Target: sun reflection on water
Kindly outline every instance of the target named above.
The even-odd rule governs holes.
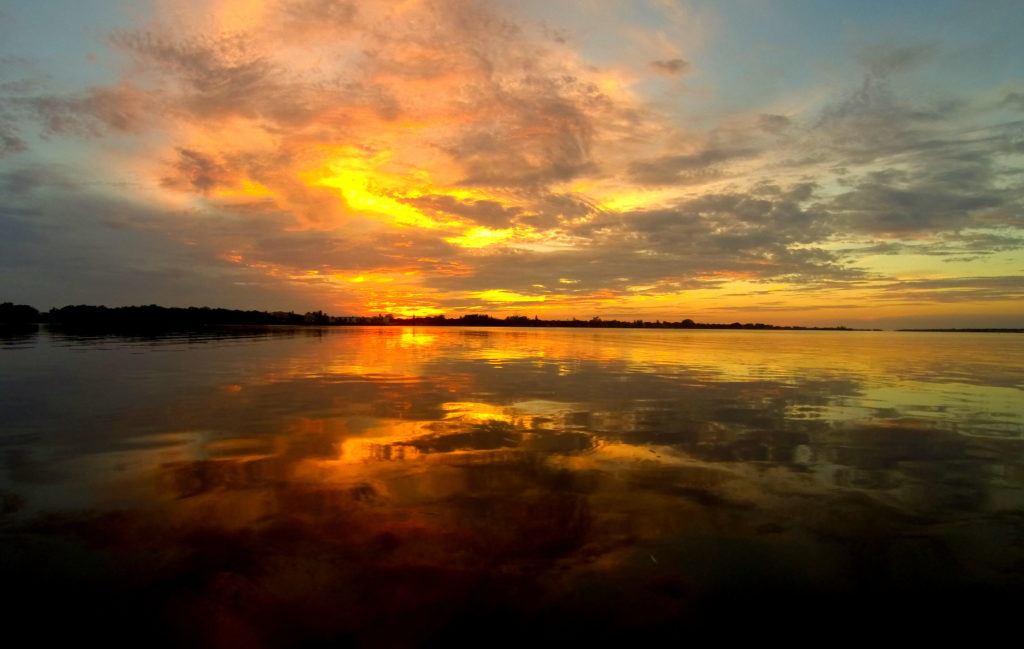
[[[66,565],[66,547],[107,562],[84,578],[97,604],[73,604],[100,620],[102,610],[161,611],[164,628],[201,645],[217,646],[225,624],[270,646],[337,641],[363,646],[421,644],[504,612],[523,620],[511,639],[554,632],[601,638],[654,637],[672,630],[707,631],[724,620],[720,601],[756,595],[763,624],[795,606],[835,625],[846,604],[869,597],[890,607],[912,596],[934,607],[989,605],[1016,583],[1016,566],[1023,565],[1024,463],[1020,457],[1024,419],[1017,368],[1024,364],[1024,342],[967,335],[939,337],[845,332],[693,332],[341,328],[277,332],[266,339],[220,341],[102,339],[101,343],[43,336],[8,353],[0,400],[10,431],[2,491],[6,529],[37,556],[8,570],[29,601],[53,596],[32,580],[43,564]],[[60,372],[61,389],[39,392],[36,377],[48,382]],[[137,602],[124,593],[149,593]]]

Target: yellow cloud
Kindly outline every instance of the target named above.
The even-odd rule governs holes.
[[[500,289],[494,289],[490,290],[470,293],[472,297],[490,302],[542,302],[546,300],[547,296],[540,296],[528,295]]]

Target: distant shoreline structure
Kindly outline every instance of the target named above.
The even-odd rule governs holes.
[[[586,320],[573,319],[563,320],[515,315],[498,318],[485,314],[468,314],[453,318],[444,315],[401,317],[390,314],[371,316],[332,316],[320,311],[302,313],[275,311],[241,310],[205,307],[167,307],[152,305],[111,307],[88,305],[70,305],[41,312],[30,306],[5,302],[0,305],[0,326],[42,324],[77,328],[131,330],[183,330],[226,325],[262,326],[273,325],[308,326],[433,326],[610,328],[633,329],[705,329],[815,331],[880,331],[880,329],[852,328],[843,326],[819,327],[758,323],[700,323],[688,318],[679,321],[607,320],[597,317]],[[1024,328],[915,328],[895,330],[911,332],[965,332],[1024,333]]]
[[[955,333],[959,332],[966,333],[1024,333],[1024,328],[901,328],[894,331],[907,332]]]

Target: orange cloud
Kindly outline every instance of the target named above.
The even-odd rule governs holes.
[[[153,249],[179,249],[163,267],[197,269],[194,287],[208,276],[255,299],[284,293],[303,296],[313,307],[354,312],[432,313],[442,310],[542,310],[550,315],[627,314],[675,318],[682,309],[731,309],[743,303],[772,313],[783,295],[795,313],[814,308],[849,309],[850,302],[909,306],[947,302],[1001,304],[1017,294],[1020,193],[1006,185],[1013,153],[1005,147],[1013,125],[996,123],[1013,104],[1004,99],[972,121],[968,104],[914,105],[901,96],[885,65],[872,63],[846,94],[816,97],[813,111],[784,106],[754,106],[688,120],[668,104],[706,101],[705,91],[686,85],[709,72],[700,55],[661,41],[620,65],[596,65],[583,59],[569,37],[523,19],[510,4],[472,0],[282,0],[185,3],[166,1],[147,26],[112,34],[110,41],[126,59],[117,80],[60,96],[36,93],[28,84],[3,84],[0,113],[32,118],[44,137],[106,138],[89,158],[119,190],[89,204],[72,178],[60,179],[52,169],[19,171],[1,179],[19,201],[40,185],[149,242],[132,263],[146,269]],[[4,121],[0,153],[27,147],[21,123]],[[975,284],[909,284],[897,278],[941,276],[947,262],[953,279],[979,275]],[[652,87],[675,93],[671,102],[646,103],[640,95]],[[25,198],[24,213],[45,212],[60,223],[54,209]],[[977,259],[992,269],[975,273],[965,265]]]

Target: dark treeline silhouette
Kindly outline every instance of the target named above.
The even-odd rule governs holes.
[[[0,303],[0,324],[22,324],[35,323],[40,320],[40,314],[38,310],[28,305],[16,305],[10,302]]]
[[[753,329],[798,330],[823,329],[834,330],[847,330],[846,327],[825,327],[780,326],[762,323],[698,323],[689,318],[678,321],[610,320],[594,317],[588,320],[581,320],[574,318],[566,320],[548,320],[517,315],[498,318],[483,314],[470,314],[455,318],[449,318],[443,315],[399,319],[395,318],[390,321],[391,324],[426,326],[478,326],[501,327],[568,327],[591,328],[638,328],[669,329]]]
[[[204,307],[166,307],[155,305],[113,307],[88,305],[70,305],[41,312],[29,306],[4,303],[0,308],[0,323],[30,322],[85,327],[91,327],[184,329],[223,325],[321,325],[348,324],[348,319],[328,316],[321,311],[299,314],[294,312],[246,310]]]
[[[70,305],[41,312],[31,306],[0,303],[0,323],[10,324],[29,323],[45,323],[55,325],[96,328],[141,329],[189,329],[225,325],[307,325],[330,326],[358,325],[527,327],[632,328],[675,329],[739,329],[806,330],[815,329],[846,330],[846,327],[818,327],[780,326],[762,323],[698,323],[689,318],[680,321],[606,320],[596,316],[590,319],[549,320],[517,315],[499,318],[484,314],[469,314],[454,318],[441,315],[401,318],[389,313],[372,316],[332,316],[320,311],[301,313],[278,311],[238,310],[204,307],[177,308],[154,305],[113,307],[86,305]]]

